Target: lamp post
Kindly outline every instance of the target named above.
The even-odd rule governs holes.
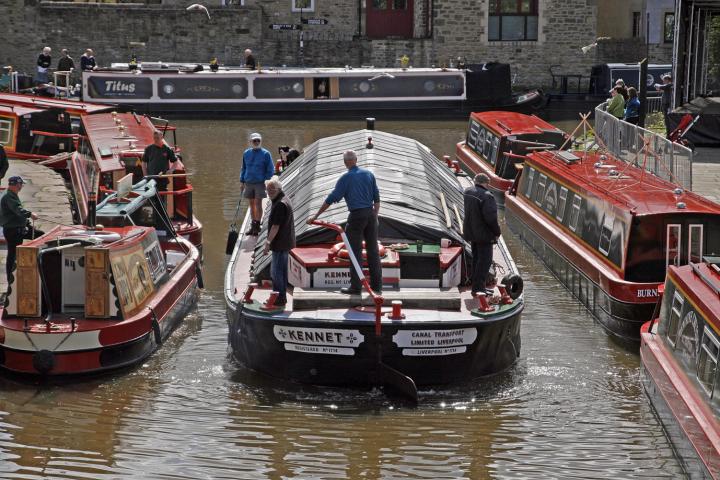
[[[299,53],[300,67],[304,66],[304,43],[303,20],[303,3],[300,3],[300,13],[299,36]],[[300,0],[300,2],[304,2],[304,0]]]

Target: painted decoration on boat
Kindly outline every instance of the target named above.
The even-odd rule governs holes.
[[[355,355],[355,350],[364,340],[364,336],[357,330],[321,328],[309,328],[284,325],[275,325],[273,329],[274,337],[284,345],[285,350],[306,353],[344,355]]]
[[[361,77],[341,77],[339,80],[340,96],[344,98],[385,97],[451,97],[462,96],[465,91],[464,79],[462,75],[419,75],[417,76],[403,76],[401,80],[397,80],[388,76],[377,76],[381,78],[372,79]]]
[[[393,337],[393,342],[399,347],[403,349],[402,353],[406,356],[438,356],[456,354],[465,352],[468,345],[472,345],[477,338],[477,328],[460,328],[458,329],[426,330],[399,330]]]
[[[88,78],[88,87],[91,98],[138,98],[147,99],[151,97],[153,93],[153,85],[151,79],[130,75],[120,77],[116,75],[111,76],[92,76]]]
[[[158,86],[158,97],[163,98],[192,99],[221,99],[230,98],[243,99],[248,97],[248,83],[247,79],[241,78],[216,78],[205,76],[190,76],[187,78],[180,78],[176,76],[171,78],[159,78],[157,82]]]
[[[155,240],[150,243],[150,246],[146,247],[144,251],[148,264],[148,266],[152,276],[153,282],[156,286],[158,284],[166,268],[163,254],[158,241]]]
[[[152,277],[142,245],[138,244],[123,250],[110,252],[110,262],[122,312],[126,317],[134,314],[154,291]]]

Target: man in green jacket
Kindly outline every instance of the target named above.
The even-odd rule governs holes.
[[[625,102],[621,92],[622,88],[616,85],[611,91],[612,97],[607,107],[607,112],[619,119],[622,119],[624,116]]]
[[[37,237],[44,234],[42,231],[28,228],[29,219],[35,220],[39,217],[33,213],[24,209],[18,195],[25,182],[20,176],[11,176],[8,181],[8,187],[6,192],[0,200],[0,224],[3,228],[3,232],[7,245],[6,271],[8,283],[11,284],[11,273],[15,270],[16,253],[16,249],[18,245],[22,244],[23,240]]]

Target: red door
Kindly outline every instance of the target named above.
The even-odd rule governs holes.
[[[413,0],[367,0],[367,20],[366,35],[370,38],[389,38],[393,37],[402,38],[412,38],[413,32]]]

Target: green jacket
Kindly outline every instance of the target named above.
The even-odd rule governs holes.
[[[31,212],[23,208],[20,200],[16,193],[10,190],[7,190],[0,200],[0,225],[5,228],[11,228],[24,227],[27,223],[27,219],[31,216]]]
[[[624,116],[625,101],[622,95],[618,93],[611,99],[609,104],[606,111],[617,118],[622,119]]]

